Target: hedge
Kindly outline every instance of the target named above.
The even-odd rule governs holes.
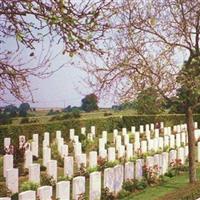
[[[55,130],[61,130],[63,137],[67,140],[69,137],[69,129],[74,127],[76,134],[80,134],[80,128],[85,126],[88,132],[92,125],[96,126],[97,135],[101,133],[103,130],[107,130],[108,132],[112,132],[114,128],[120,129],[124,126],[130,130],[131,126],[136,126],[137,129],[142,123],[144,125],[150,123],[154,123],[162,121],[168,126],[171,126],[175,124],[184,123],[185,121],[185,116],[181,114],[172,114],[170,115],[166,114],[164,115],[145,115],[123,116],[115,116],[117,117],[110,116],[101,118],[85,119],[75,119],[59,121],[44,123],[22,124],[18,125],[0,125],[0,152],[2,154],[4,137],[11,137],[14,143],[18,142],[18,135],[25,135],[28,139],[32,138],[32,134],[37,133],[39,134],[39,140],[42,141],[43,133],[47,131],[51,133],[51,138],[55,137]],[[194,114],[194,120],[200,123],[200,114]]]

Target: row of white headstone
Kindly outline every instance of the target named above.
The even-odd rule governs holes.
[[[122,189],[122,185],[125,180],[132,179],[142,179],[143,173],[143,167],[145,163],[148,168],[153,168],[155,165],[158,166],[158,172],[160,175],[166,173],[171,162],[173,162],[177,159],[180,159],[183,165],[188,155],[188,150],[186,145],[185,148],[181,147],[177,150],[172,150],[168,153],[164,152],[161,154],[157,154],[153,156],[149,156],[145,159],[140,159],[136,160],[136,163],[132,162],[128,162],[123,165],[118,165],[112,168],[108,168],[104,170],[104,179],[103,177],[104,182],[103,187],[107,187],[112,192],[116,194]],[[101,172],[94,172],[90,174],[89,195],[89,200],[96,200],[100,199],[101,195]],[[84,176],[79,176],[72,179],[72,191],[73,199],[78,200],[79,196],[85,193],[86,189],[85,184],[86,186],[86,180]],[[56,198],[64,199],[66,200],[70,199],[70,181],[61,181],[56,184]],[[14,193],[18,192],[18,169],[11,169],[7,171],[7,182],[8,186],[12,191]],[[50,200],[52,197],[52,186],[43,186],[38,188],[37,193],[40,200]],[[32,191],[27,191],[19,194],[19,200],[36,200],[36,192]],[[36,176],[39,174],[32,174]]]
[[[38,152],[38,135],[34,133],[32,143],[31,150],[27,150],[25,156],[25,167],[29,168],[29,180],[39,182],[40,176],[40,164],[32,164],[33,149],[32,146],[37,147],[35,152]],[[7,186],[13,189],[13,193],[15,193],[18,186],[18,181],[16,181],[18,177],[18,169],[13,169],[13,159],[12,155],[4,155],[4,177],[6,177],[6,182]],[[51,177],[52,175],[56,181],[57,178],[57,160],[51,160],[51,151],[49,147],[49,133],[45,133],[43,144],[43,162],[47,167],[47,172]],[[74,139],[75,155],[75,159],[79,161],[79,163],[86,163],[86,155],[82,155],[80,152],[81,146],[78,138],[76,135],[71,133],[70,136],[73,141]],[[72,177],[73,175],[73,156],[66,156],[68,153],[68,148],[65,148],[66,151],[63,152],[67,153],[63,155],[65,162],[65,175]],[[97,160],[97,152],[94,151],[89,153],[89,166],[92,167],[96,166]],[[56,131],[56,137],[58,148],[62,149],[64,145],[65,145],[60,131]],[[115,147],[108,147],[108,160],[113,161],[116,159],[115,154]],[[102,138],[105,146],[107,140],[107,132],[103,131],[101,140]],[[178,149],[178,154],[180,158],[183,154],[182,147]],[[4,145],[8,145],[9,141],[9,138],[5,138]],[[127,134],[123,128],[122,135],[126,137]],[[131,148],[126,149],[133,149],[127,141],[126,145]],[[199,155],[200,146],[198,143],[198,155]],[[185,146],[185,152],[188,152],[188,148]],[[145,144],[144,141],[141,141],[141,146]],[[197,130],[195,135],[199,134],[199,130]],[[148,150],[147,146],[142,148]],[[15,184],[14,188],[11,187]],[[161,142],[160,136],[159,138],[158,138]],[[198,160],[200,160],[199,158],[200,156],[198,156]],[[93,135],[95,135],[94,132],[93,130]],[[77,147],[77,143],[78,145],[80,147]],[[76,155],[76,151],[78,152]],[[75,149],[78,148],[78,150]],[[181,137],[176,137],[179,138]],[[62,155],[62,150],[61,153]],[[183,163],[183,159],[182,160]]]

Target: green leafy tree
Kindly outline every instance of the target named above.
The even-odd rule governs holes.
[[[4,114],[6,114],[10,117],[16,117],[18,113],[18,108],[14,105],[10,104],[10,105],[5,106],[4,110]]]
[[[144,90],[139,93],[136,100],[135,101],[135,107],[138,113],[141,114],[157,114],[162,112],[163,110],[163,99],[161,98],[160,97],[158,93],[155,89],[150,87]]]
[[[27,112],[31,109],[29,104],[27,103],[22,103],[19,107],[19,116],[24,117],[28,116],[27,115]]]
[[[82,110],[87,111],[85,112],[89,112],[93,111],[98,110],[98,99],[96,95],[92,93],[93,94],[86,95],[85,98],[82,99],[82,104],[81,106]]]

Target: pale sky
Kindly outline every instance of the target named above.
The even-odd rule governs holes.
[[[51,63],[53,69],[65,64],[65,66],[55,73],[50,77],[46,79],[40,79],[33,77],[30,80],[35,102],[37,103],[30,103],[32,107],[62,107],[70,105],[73,106],[81,106],[81,99],[87,94],[91,93],[93,91],[89,87],[84,81],[88,76],[82,70],[77,67],[72,66],[71,63],[72,61],[82,64],[76,57],[70,59],[69,55],[64,55],[63,56],[61,52]],[[10,49],[15,49],[16,43],[13,39],[6,42],[6,46],[1,46],[1,48]],[[61,45],[54,44],[52,50],[53,53],[56,54],[62,50]],[[104,100],[100,99],[99,104],[102,107],[108,107],[112,105],[112,103]],[[29,55],[32,50],[25,49],[22,56],[24,60],[30,59]],[[18,105],[20,105],[18,101],[9,95],[7,95],[8,104],[12,103]],[[37,54],[40,55],[41,43],[40,47],[36,48],[36,57],[34,61],[36,64],[38,61]],[[44,49],[48,49],[49,43],[46,41],[44,44]]]

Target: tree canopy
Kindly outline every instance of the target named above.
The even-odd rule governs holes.
[[[80,101],[82,101],[82,105],[81,106],[82,110],[87,111],[85,112],[89,112],[93,111],[98,110],[98,99],[96,95],[92,93],[92,94],[87,95]]]

